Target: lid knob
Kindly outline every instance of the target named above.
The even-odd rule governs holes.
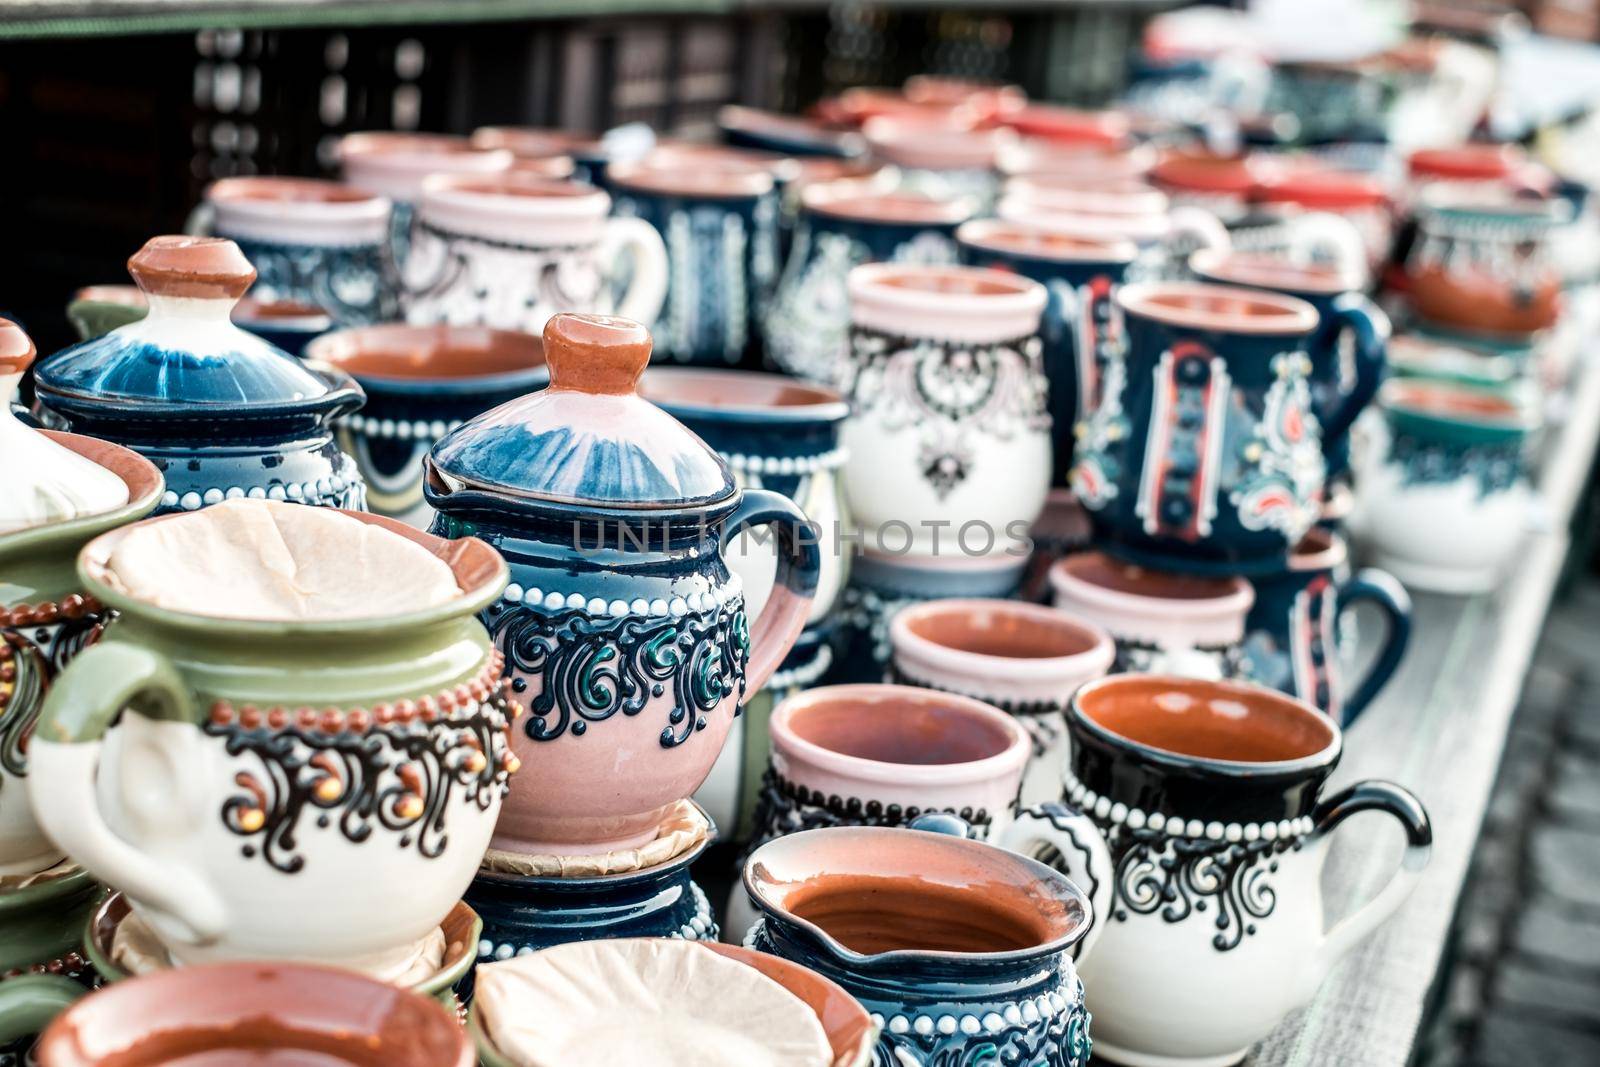
[[[653,341],[647,328],[634,320],[601,315],[562,313],[552,316],[546,323],[543,334],[545,354],[550,370],[550,390],[566,390],[594,394],[633,394],[639,378],[649,361]]]
[[[33,362],[36,355],[36,349],[32,341],[21,327],[11,320],[0,318],[0,374],[10,375],[23,373]]]
[[[128,271],[141,290],[154,296],[238,300],[256,279],[256,272],[237,245],[226,238],[167,235],[150,238],[127,262]]]

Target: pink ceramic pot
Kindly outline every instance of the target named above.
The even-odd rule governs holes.
[[[434,174],[483,175],[507,170],[513,162],[513,153],[502,148],[481,148],[463,137],[418,133],[372,132],[348,134],[340,140],[338,150],[344,180],[347,184],[388,197],[397,203],[411,204],[419,199],[425,179]]]
[[[1000,599],[944,599],[906,607],[890,623],[894,679],[902,683],[972,696],[1009,712],[1031,737],[1032,750],[1021,788],[1022,804],[1036,804],[1059,799],[1066,754],[1064,708],[1081,684],[1103,675],[1114,661],[1115,650],[1111,635],[1102,627],[1045,606]]]

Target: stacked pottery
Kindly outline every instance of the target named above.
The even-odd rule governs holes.
[[[999,185],[997,166],[998,156],[1015,137],[1009,130],[993,128],[966,130],[929,127],[921,121],[885,115],[871,119],[862,128],[874,158],[901,171],[903,188],[943,198],[966,197],[986,209],[995,202]]]
[[[121,443],[151,460],[167,479],[158,512],[191,511],[228,499],[250,497],[359,510],[364,504],[364,488],[357,465],[333,442],[332,421],[361,407],[364,397],[360,387],[343,372],[304,363],[229,322],[229,312],[256,276],[236,245],[225,238],[154,237],[128,261],[129,271],[149,299],[149,316],[42,360],[35,373],[38,408],[47,424]]]
[[[403,267],[410,248],[414,209],[420,200],[425,180],[431,175],[491,175],[508,170],[515,159],[510,151],[499,147],[484,147],[460,137],[424,133],[364,132],[345,135],[337,144],[343,182],[356,188],[388,198],[392,205],[390,232],[390,253],[395,265]]]
[[[356,460],[367,487],[367,506],[373,511],[425,528],[434,514],[422,499],[423,461],[430,447],[452,429],[490,408],[543,387],[549,378],[540,337],[523,333],[476,326],[415,326],[387,324],[343,330],[320,338],[307,347],[307,358],[338,368],[356,380],[367,393],[367,405],[337,422],[336,436],[342,449]]]

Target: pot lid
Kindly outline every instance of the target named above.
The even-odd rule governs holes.
[[[219,238],[158,235],[128,260],[128,271],[149,301],[148,316],[60,352],[36,366],[37,384],[48,404],[100,409],[108,416],[203,408],[234,411],[310,409],[346,402],[360,392],[344,374],[308,365],[230,321],[230,312],[257,275],[235,242]]]
[[[434,470],[453,488],[471,488],[556,504],[609,509],[666,509],[711,504],[733,497],[737,491],[731,472],[720,455],[673,417],[636,394],[637,381],[649,360],[652,339],[644,326],[631,320],[599,315],[557,314],[546,323],[543,336],[551,383],[544,391],[512,400],[456,428],[434,446],[429,456]]]

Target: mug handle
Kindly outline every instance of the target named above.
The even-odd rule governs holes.
[[[28,788],[38,821],[48,837],[99,880],[122,889],[133,900],[157,913],[160,927],[198,945],[218,938],[227,927],[226,909],[216,892],[201,877],[168,859],[154,857],[122,838],[107,824],[100,809],[96,788],[105,733],[124,708],[132,707],[156,722],[193,723],[193,699],[171,662],[159,654],[134,645],[114,642],[94,645],[80,653],[51,685],[39,716],[29,753]]]
[[[1348,729],[1392,676],[1402,659],[1410,638],[1412,606],[1409,596],[1400,582],[1386,572],[1376,568],[1364,568],[1337,588],[1335,615],[1341,617],[1347,608],[1363,601],[1375,604],[1386,619],[1387,630],[1383,647],[1344,705],[1341,726]]]
[[[1331,833],[1348,817],[1367,811],[1382,811],[1395,817],[1406,831],[1407,844],[1399,866],[1384,887],[1368,901],[1327,929],[1316,950],[1315,963],[1308,976],[1316,985],[1339,960],[1399,908],[1414,887],[1431,854],[1432,832],[1429,818],[1418,797],[1403,788],[1387,781],[1370,780],[1357,783],[1322,801],[1313,814],[1314,826],[1311,836],[1313,845],[1326,849]]]
[[[1232,242],[1226,226],[1210,211],[1194,205],[1180,205],[1169,210],[1171,234],[1174,239],[1185,234],[1198,242],[1197,248],[1225,252],[1231,250]]]
[[[1330,262],[1340,270],[1362,275],[1368,272],[1366,247],[1358,229],[1347,219],[1329,212],[1313,212],[1289,218],[1285,226],[1290,260],[1310,262],[1321,258]]]
[[[640,217],[614,216],[607,219],[605,232],[600,249],[602,263],[614,267],[620,253],[627,249],[633,259],[633,272],[628,289],[617,304],[616,316],[634,320],[649,326],[657,321],[665,298],[668,279],[668,257],[662,237],[653,225]]]
[[[0,981],[0,1047],[41,1032],[59,1014],[90,991],[85,986],[62,975],[48,974],[24,974]]]
[[[786,656],[805,625],[819,578],[821,562],[817,531],[796,504],[781,494],[766,490],[746,489],[738,507],[725,521],[719,542],[724,550],[738,532],[748,527],[773,525],[778,540],[777,566],[772,593],[752,627],[750,660],[746,673],[746,693],[758,693]]]
[[[1051,802],[1016,810],[1011,821],[992,843],[1024,856],[1035,858],[1063,873],[1086,893],[1090,902],[1089,930],[1074,948],[1075,958],[1087,958],[1105,927],[1105,920],[1109,917],[1114,874],[1110,852],[1099,830],[1089,816],[1064,802]]]
[[[1342,331],[1349,330],[1353,336],[1356,377],[1350,391],[1343,396],[1337,408],[1322,428],[1324,440],[1336,440],[1347,434],[1354,421],[1373,398],[1382,382],[1386,368],[1387,346],[1391,331],[1391,324],[1386,314],[1364,295],[1359,293],[1346,293],[1336,299],[1332,308]]]

